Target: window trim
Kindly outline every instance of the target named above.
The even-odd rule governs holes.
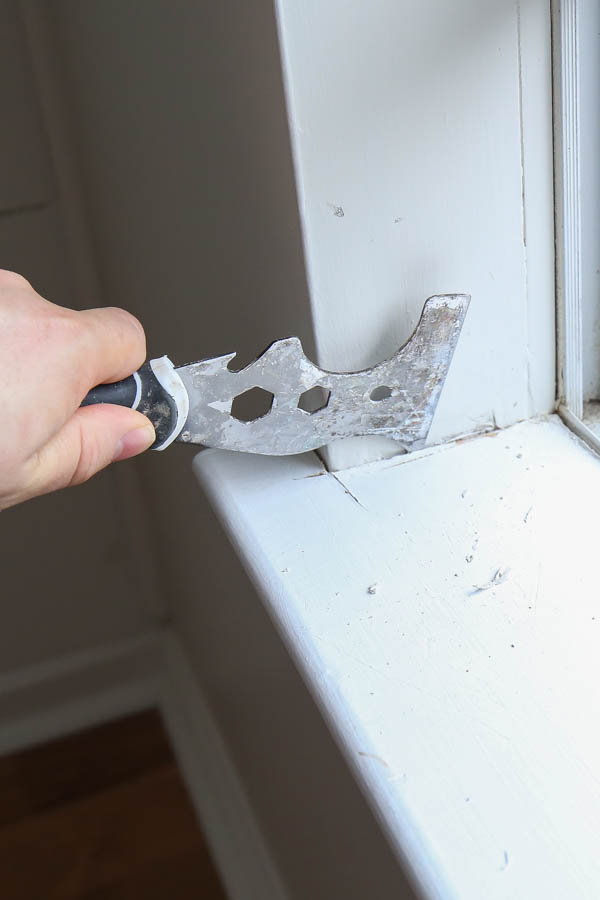
[[[554,90],[555,194],[557,333],[557,373],[558,413],[569,428],[573,431],[594,451],[600,453],[600,437],[584,421],[583,384],[584,349],[583,344],[583,316],[582,261],[580,132],[581,128],[580,65],[580,43],[581,9],[579,0],[553,0],[552,9]]]

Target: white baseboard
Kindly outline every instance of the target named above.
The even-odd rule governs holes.
[[[164,680],[161,695],[161,707],[169,735],[190,794],[229,896],[233,900],[289,900],[289,895],[276,868],[229,753],[180,642],[172,633],[166,637]]]
[[[162,639],[159,632],[152,632],[130,640],[76,653],[62,658],[0,675],[0,755],[8,753],[156,705],[159,689],[162,649]]]

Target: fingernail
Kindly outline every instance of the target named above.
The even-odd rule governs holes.
[[[147,425],[135,429],[125,434],[121,439],[118,444],[113,457],[113,462],[127,459],[137,455],[146,450],[154,443],[155,437],[155,432],[152,425]]]

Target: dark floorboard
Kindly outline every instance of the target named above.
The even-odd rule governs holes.
[[[0,759],[0,882],[2,900],[192,900],[225,900],[225,896],[184,787],[159,718],[156,712],[146,712]]]

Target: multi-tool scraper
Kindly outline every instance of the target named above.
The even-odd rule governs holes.
[[[81,404],[110,403],[138,409],[152,421],[156,431],[154,449],[163,450],[175,440],[217,448],[271,455],[299,454],[345,437],[373,434],[393,438],[410,451],[424,446],[471,298],[464,294],[435,295],[426,301],[419,323],[410,339],[391,358],[360,372],[341,373],[325,371],[307,359],[297,336],[275,341],[257,359],[238,372],[230,368],[235,353],[175,367],[167,357],[150,360],[133,375],[117,383],[101,385],[91,390]],[[269,403],[254,418],[237,413],[236,399],[257,388]]]

